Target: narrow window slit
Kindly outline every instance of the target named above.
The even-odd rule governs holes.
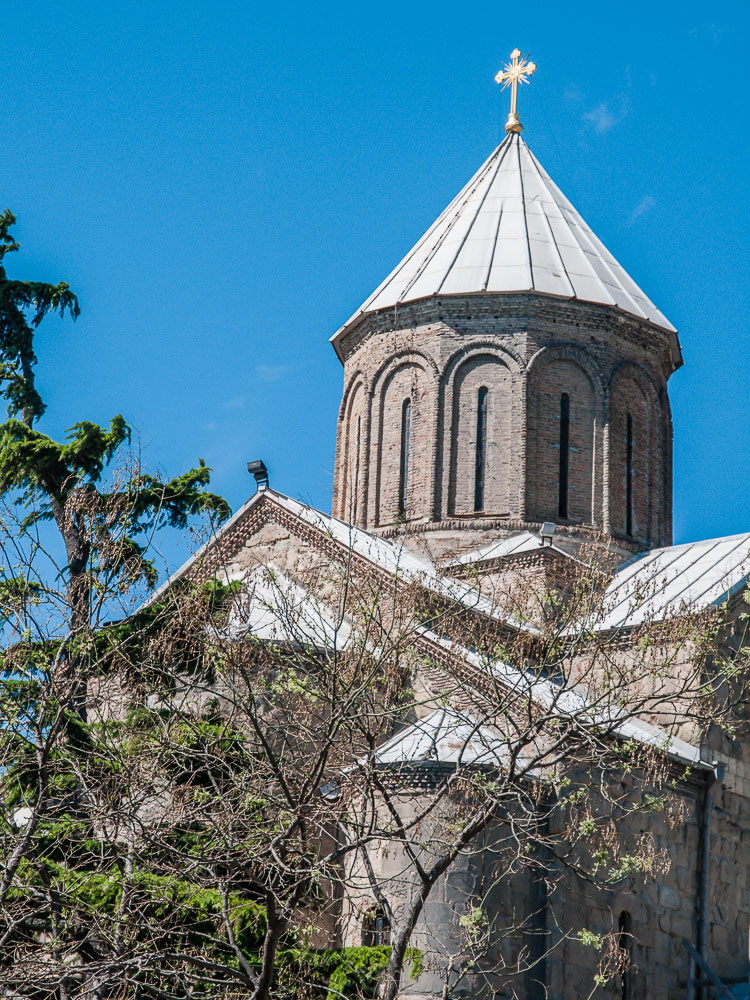
[[[633,463],[634,451],[633,420],[632,415],[628,413],[627,418],[626,445],[626,534],[631,537],[634,533],[633,490]]]
[[[409,461],[411,422],[411,399],[406,399],[403,404],[402,409],[401,440],[400,476],[399,485],[399,497],[398,512],[401,517],[406,517],[408,498]]]
[[[480,512],[484,510],[485,496],[485,477],[487,433],[487,407],[488,389],[483,386],[478,389],[477,410],[476,443],[475,472],[474,507],[475,512]]]
[[[631,918],[629,912],[623,911],[620,915],[618,925],[617,945],[621,979],[621,1000],[632,1000],[632,943],[633,939]]]
[[[361,437],[361,414],[357,419],[356,447],[354,475],[352,491],[353,493],[352,516],[352,521],[356,523],[358,504],[359,478],[360,474],[360,459]]]
[[[569,471],[570,429],[570,402],[568,393],[562,393],[560,401],[559,457],[558,516],[563,519],[568,519]]]

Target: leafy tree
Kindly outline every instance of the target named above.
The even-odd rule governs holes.
[[[0,903],[5,903],[20,865],[28,862],[27,854],[39,822],[47,814],[56,776],[53,762],[62,742],[72,747],[84,731],[87,675],[94,629],[99,619],[117,609],[117,601],[140,582],[151,589],[157,577],[148,546],[154,532],[165,527],[184,529],[195,515],[219,521],[230,513],[225,499],[207,490],[210,472],[204,462],[167,482],[141,469],[127,450],[132,432],[121,415],[114,416],[107,429],[85,419],[74,424],[60,442],[39,428],[46,407],[37,382],[36,336],[43,321],[52,313],[76,319],[80,311],[77,297],[65,281],[57,284],[19,280],[8,275],[6,256],[21,249],[11,233],[16,218],[7,210],[0,215],[0,394],[7,404],[7,418],[0,426],[0,498],[3,504],[0,544],[3,559],[0,610],[4,631],[4,739],[9,761],[33,792],[29,820],[11,852],[5,855],[0,887]],[[43,522],[51,522],[66,554],[60,565]],[[77,788],[74,774],[64,780]]]
[[[121,414],[113,417],[108,429],[86,420],[74,423],[61,443],[35,427],[46,410],[36,382],[35,334],[43,320],[51,311],[77,319],[80,311],[77,297],[63,281],[56,285],[8,278],[4,257],[21,249],[10,233],[16,218],[7,210],[0,217],[0,394],[7,402],[8,419],[0,426],[0,496],[16,493],[29,511],[21,526],[27,530],[43,520],[53,520],[64,544],[67,560],[65,574],[70,610],[70,626],[74,633],[89,626],[91,618],[91,591],[94,581],[105,576],[110,584],[121,577],[129,582],[141,575],[151,585],[156,575],[142,539],[146,533],[163,526],[185,528],[190,517],[207,514],[221,521],[229,513],[225,499],[207,491],[210,471],[201,460],[196,467],[166,483],[136,468],[110,488],[103,485],[104,470],[130,440],[131,430]]]
[[[234,587],[177,583],[158,598],[143,602],[157,581],[149,550],[153,534],[164,528],[185,529],[196,516],[215,524],[229,514],[225,500],[208,491],[209,470],[203,463],[166,482],[142,469],[129,449],[130,429],[120,414],[106,428],[89,421],[76,422],[61,442],[42,430],[45,403],[38,388],[35,334],[48,313],[78,317],[78,300],[68,286],[9,279],[4,256],[20,248],[10,235],[15,218],[7,211],[0,218],[0,393],[7,403],[7,420],[0,425],[0,618],[3,634],[0,698],[0,995],[42,1000],[252,996],[338,1000],[372,996],[389,956],[387,947],[330,949],[313,940],[313,926],[327,912],[322,883],[333,878],[338,856],[335,843],[319,856],[319,846],[335,827],[340,807],[319,794],[353,717],[371,697],[371,658],[366,656],[347,684],[304,650],[292,661],[253,645],[238,667],[223,654],[218,630],[225,626]],[[277,702],[275,725],[259,707],[264,698]],[[285,750],[264,735],[268,726],[284,735]],[[262,701],[247,705],[248,683]],[[62,542],[63,564],[56,559],[55,537]],[[223,687],[223,712],[212,692]],[[331,730],[331,709],[344,712]],[[179,699],[186,686],[193,692],[186,705]]]

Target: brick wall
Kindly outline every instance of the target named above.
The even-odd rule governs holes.
[[[333,514],[376,531],[390,531],[402,520],[412,528],[433,528],[462,521],[457,548],[475,544],[476,534],[490,519],[495,536],[502,524],[534,526],[544,519],[607,532],[619,540],[626,537],[626,446],[628,414],[632,422],[633,543],[641,547],[671,543],[671,421],[666,383],[674,368],[667,333],[611,308],[530,294],[435,298],[364,317],[337,345],[344,367],[344,394],[339,416]],[[569,501],[567,522],[559,517],[560,397],[565,392],[570,398]],[[484,503],[481,511],[475,511],[478,390],[488,388]],[[403,403],[411,400],[408,501],[404,519],[399,516]]]

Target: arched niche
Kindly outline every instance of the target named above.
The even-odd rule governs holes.
[[[364,512],[362,508],[363,496],[363,482],[365,475],[367,432],[367,401],[365,387],[361,381],[357,381],[347,394],[341,422],[339,441],[340,457],[337,471],[338,481],[338,516],[352,523],[360,523]]]
[[[431,507],[432,455],[434,443],[434,422],[435,382],[433,372],[428,373],[419,361],[412,358],[398,362],[384,372],[375,389],[375,412],[373,422],[376,427],[376,485],[372,523],[383,527],[400,521],[413,521],[429,515]]]
[[[594,521],[595,460],[595,435],[599,403],[592,374],[582,365],[577,357],[551,351],[546,355],[541,355],[530,370],[528,389],[528,425],[527,508],[530,519],[537,521],[550,520],[559,523],[590,524]]]
[[[461,362],[447,387],[447,393],[450,401],[448,510],[450,516],[500,516],[508,513],[511,476],[511,425],[512,373],[502,359],[488,353],[479,353]]]
[[[616,534],[648,546],[658,539],[659,525],[662,519],[663,489],[659,442],[661,422],[658,418],[658,394],[649,377],[637,365],[625,364],[616,370],[612,379],[610,393],[609,436],[609,504],[611,529]]]

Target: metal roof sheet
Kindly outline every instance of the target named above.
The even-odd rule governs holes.
[[[314,647],[329,650],[344,650],[351,636],[351,625],[347,618],[336,614],[320,603],[316,596],[290,579],[276,567],[267,565],[256,567],[247,572],[228,574],[228,582],[233,579],[242,580],[241,595],[232,610],[226,629],[227,638],[238,639],[250,635],[263,641]]]
[[[569,553],[554,544],[545,543],[538,533],[529,531],[522,531],[508,537],[495,540],[463,554],[446,564],[447,568],[461,567],[494,559],[498,559],[540,550],[546,548],[566,557],[570,557]]]
[[[625,564],[616,573],[606,592],[603,617],[596,627],[603,629],[620,628],[661,620],[669,616],[700,611],[719,604],[746,582],[750,568],[750,533],[705,540],[651,550]]]
[[[503,737],[490,726],[478,724],[470,714],[451,708],[441,708],[404,729],[380,747],[375,754],[377,764],[425,763],[454,764],[480,764],[500,766],[507,760],[509,753],[508,739]]]
[[[614,306],[675,334],[676,330],[624,270],[545,171],[521,137],[513,133],[504,140],[405,257],[331,340],[335,341],[361,315],[431,296],[483,293],[537,292],[558,297]]]

